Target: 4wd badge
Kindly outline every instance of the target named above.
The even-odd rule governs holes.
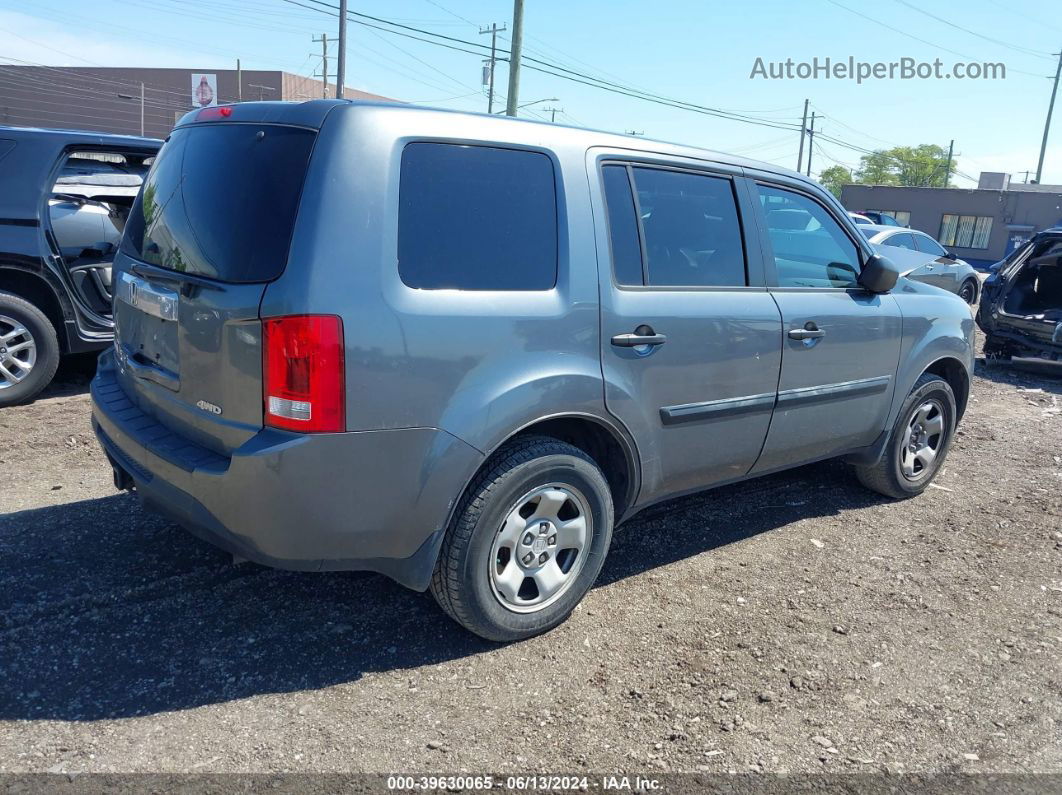
[[[199,409],[218,415],[222,415],[222,408],[219,406],[204,400],[200,400],[195,404]]]

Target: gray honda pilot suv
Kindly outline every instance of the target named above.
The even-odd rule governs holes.
[[[904,278],[870,246],[828,191],[791,171],[704,150],[560,126],[390,104],[319,100],[212,107],[185,115],[161,150],[132,211],[114,267],[116,339],[92,384],[94,429],[113,467],[116,487],[136,489],[144,503],[239,557],[291,570],[376,570],[415,590],[431,589],[444,611],[486,639],[515,640],[548,630],[564,620],[599,576],[616,523],[660,500],[824,459],[845,456],[864,485],[896,499],[918,495],[939,471],[967,402],[973,356],[971,312],[957,296]]]

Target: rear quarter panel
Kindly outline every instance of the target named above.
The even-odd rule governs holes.
[[[265,293],[261,316],[309,312],[339,314],[344,320],[347,378],[347,424],[350,431],[429,427],[445,430],[486,455],[518,428],[556,413],[583,413],[606,419],[600,365],[596,254],[582,148],[547,127],[474,116],[353,105],[336,107],[322,127],[310,165],[286,271]],[[397,260],[398,196],[402,149],[413,140],[532,149],[552,158],[558,192],[559,272],[555,289],[520,292],[410,289],[400,279]]]

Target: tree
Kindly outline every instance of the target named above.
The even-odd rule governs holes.
[[[819,175],[819,182],[837,197],[840,198],[842,185],[853,183],[853,176],[851,170],[839,165],[834,165],[822,171]]]
[[[889,185],[916,187],[946,187],[950,185],[950,175],[954,174],[956,165],[954,159],[949,164],[946,150],[934,144],[923,144],[916,147],[896,147],[886,150],[879,150],[862,157],[859,169],[855,173],[856,181],[866,184]]]

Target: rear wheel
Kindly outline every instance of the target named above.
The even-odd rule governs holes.
[[[901,409],[886,449],[876,464],[867,466],[856,466],[857,477],[867,487],[884,495],[899,499],[918,495],[928,487],[940,469],[952,443],[957,415],[954,393],[946,381],[938,376],[929,373],[921,375]]]
[[[442,548],[431,586],[435,599],[452,618],[477,635],[495,641],[519,640],[550,630],[565,620],[596,580],[610,544],[614,511],[608,484],[596,464],[582,450],[555,439],[531,436],[505,445],[470,486],[457,511]]]
[[[977,285],[974,280],[968,278],[962,285],[958,294],[968,305],[975,305],[977,298]]]
[[[48,318],[36,307],[18,296],[0,292],[0,407],[11,406],[31,399],[47,386],[57,369],[59,357],[59,346],[55,330]]]

